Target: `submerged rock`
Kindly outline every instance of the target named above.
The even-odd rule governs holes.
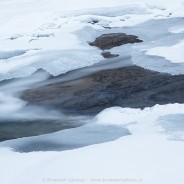
[[[28,90],[23,93],[21,98],[29,102],[29,103],[44,106],[50,106],[58,109],[66,113],[81,114],[95,114],[101,111],[106,108],[114,106],[128,107],[135,108],[141,108],[153,106],[156,104],[181,103],[184,103],[184,75],[173,76],[169,74],[161,73],[148,70],[142,68],[137,66],[131,66],[115,69],[102,71],[94,73],[82,78],[66,82],[55,83],[47,85],[33,89]]]

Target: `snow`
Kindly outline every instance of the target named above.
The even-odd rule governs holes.
[[[173,63],[183,63],[184,61],[184,41],[181,41],[181,42],[175,45],[173,45],[169,47],[158,47],[149,49],[146,53],[146,54],[151,55],[155,55],[159,56],[164,57],[168,60]]]
[[[38,69],[42,68],[54,75],[58,75],[76,69],[85,67],[103,61],[100,50],[88,45],[89,41],[104,33],[117,32],[123,32],[136,35],[143,39],[143,43],[112,48],[113,52],[127,57],[133,63],[146,68],[174,74],[184,73],[184,53],[183,28],[184,4],[183,0],[170,1],[166,0],[87,0],[53,0],[0,0],[0,80],[8,79],[16,77],[29,76]],[[137,109],[114,107],[106,109],[93,118],[80,117],[84,122],[83,126],[46,135],[0,142],[0,158],[1,184],[21,184],[62,183],[112,183],[113,179],[126,183],[132,182],[150,184],[184,184],[184,171],[184,126],[183,122],[184,112],[184,104],[168,104],[161,106],[157,105],[151,108]],[[47,111],[36,107],[25,108],[26,103],[15,96],[19,91],[24,90],[36,82],[46,80],[48,75],[35,76],[34,80],[25,80],[1,86],[0,91],[0,118],[19,118],[32,117],[36,119],[43,115],[46,119],[59,119],[66,117],[62,114],[50,111],[46,117]],[[54,149],[44,147],[45,142],[55,145]],[[21,153],[17,151],[25,151],[34,142],[32,149]],[[92,24],[93,20],[98,20],[97,24]],[[43,150],[35,149],[41,145]],[[104,29],[109,26],[113,29]]]
[[[162,126],[166,121],[167,123],[168,116],[174,116],[175,121],[177,121],[177,116],[184,115],[184,105],[178,104],[170,104],[161,106],[157,105],[151,108],[145,108],[144,110],[115,107],[104,110],[93,119],[91,120],[94,124],[107,126],[108,125],[114,125],[127,128],[131,131],[132,135],[126,136],[107,143],[93,145],[77,149],[60,152],[40,152],[20,153],[14,152],[7,148],[1,148],[0,167],[4,173],[1,177],[1,181],[5,184],[14,183],[21,184],[25,183],[30,184],[32,183],[39,184],[43,182],[52,182],[52,180],[57,180],[66,183],[71,183],[72,180],[83,180],[78,183],[92,183],[96,180],[97,183],[104,183],[104,179],[111,181],[114,179],[118,179],[126,181],[130,180],[139,181],[140,183],[161,184],[165,183],[170,184],[177,183],[182,184],[184,180],[183,172],[184,166],[184,161],[183,157],[184,151],[184,143],[180,140],[175,140],[174,135],[178,133],[174,129],[171,136]],[[62,131],[58,134],[62,135]],[[184,135],[184,130],[181,134]]]
[[[103,31],[105,27],[120,27],[135,26],[146,21],[153,19],[165,19],[183,16],[184,1],[182,0],[169,3],[165,0],[160,1],[156,0],[149,1],[145,0],[113,0],[115,1],[107,0],[96,1],[88,0],[89,1],[81,0],[70,0],[66,1],[56,0],[55,1],[43,0],[38,1],[32,0],[21,1],[17,0],[3,1],[0,2],[1,11],[0,14],[0,54],[3,52],[10,52],[20,50],[26,50],[26,54],[20,55],[18,57],[6,59],[6,61],[1,61],[0,80],[13,77],[28,76],[39,68],[44,68],[51,74],[56,75],[79,68],[92,65],[103,60],[98,49],[90,47],[86,42],[93,40],[96,36],[98,31]],[[94,19],[100,20],[97,24],[94,25],[89,22]],[[21,67],[26,72],[20,72]],[[76,57],[71,57],[71,53]],[[34,53],[30,54],[28,53],[34,51]],[[75,2],[75,6],[71,5]]]

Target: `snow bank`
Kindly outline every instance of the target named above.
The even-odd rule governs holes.
[[[2,182],[5,184],[15,183],[20,184],[24,183],[29,184],[35,183],[36,184],[52,182],[67,183],[76,182],[77,179],[79,183],[102,183],[109,181],[108,183],[114,183],[111,181],[120,179],[119,180],[121,184],[123,179],[125,184],[132,180],[132,183],[159,184],[168,183],[166,184],[181,183],[184,181],[183,171],[184,167],[184,161],[183,157],[184,151],[184,145],[183,141],[176,141],[173,136],[178,133],[176,129],[172,131],[172,137],[163,126],[169,119],[173,124],[177,122],[179,116],[184,115],[184,105],[180,104],[170,104],[161,106],[157,105],[152,108],[145,108],[144,110],[136,109],[125,109],[117,107],[107,109],[100,113],[93,121],[95,123],[107,126],[109,124],[117,125],[121,127],[125,126],[131,130],[132,135],[120,138],[114,141],[97,145],[90,146],[74,150],[61,152],[42,152],[20,153],[16,153],[5,148],[0,148],[0,161],[1,163],[0,168],[4,173],[1,177]],[[171,116],[175,116],[173,121],[171,120]],[[180,127],[184,124],[181,121]],[[183,128],[182,135],[184,134],[184,130]],[[62,131],[60,133],[62,136]]]
[[[108,125],[115,124],[127,126],[131,128],[128,126],[134,123],[138,123],[139,125],[148,126],[155,126],[160,117],[164,117],[168,115],[184,114],[184,105],[182,104],[169,104],[167,105],[157,105],[153,107],[149,107],[142,110],[140,109],[124,108],[118,107],[114,107],[106,109],[97,115],[94,119],[95,122],[99,124],[106,124]],[[155,128],[152,127],[147,130],[151,130],[155,131]],[[157,126],[158,130],[161,130],[159,126]],[[177,117],[176,120],[177,122]]]
[[[184,61],[184,41],[181,41],[181,42],[175,45],[174,45],[167,47],[158,47],[149,49],[146,53],[146,54],[150,55],[154,55],[164,57],[168,60],[172,62],[173,63],[183,63]]]

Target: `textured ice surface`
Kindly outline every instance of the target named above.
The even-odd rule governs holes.
[[[170,139],[180,141],[184,141],[184,114],[179,114],[179,113],[177,114],[162,116],[159,118],[158,122],[162,124],[161,125],[164,130],[164,132],[168,134]]]
[[[18,50],[16,51],[0,51],[0,60],[8,59],[14,57],[22,55],[26,53],[26,51],[22,50]]]
[[[182,31],[168,31],[178,27],[182,30],[183,20],[173,18],[183,16],[183,7],[182,0],[174,3],[168,3],[164,0],[161,1],[155,0],[148,2],[144,0],[120,1],[121,0],[109,1],[103,0],[99,2],[91,1],[78,0],[75,6],[71,6],[72,0],[65,2],[61,2],[57,0],[51,3],[47,0],[43,0],[38,2],[31,0],[21,1],[13,0],[11,1],[1,1],[0,26],[0,46],[0,58],[7,56],[5,61],[0,61],[0,80],[13,77],[28,76],[39,68],[43,68],[52,74],[56,75],[79,68],[92,65],[102,60],[100,53],[101,51],[96,48],[90,47],[87,42],[92,40],[98,35],[102,34],[107,31],[105,28],[113,28],[108,32],[115,32],[117,27],[122,32],[131,33],[139,36],[144,40],[144,44],[140,47],[133,49],[132,54],[132,59],[134,63],[152,69],[158,69],[158,64],[154,62],[154,56],[145,56],[145,51],[154,47],[167,47],[178,43],[172,43],[172,40],[179,41],[183,36]],[[157,57],[158,63],[160,63],[159,70],[172,73],[183,73],[181,67],[176,67],[169,61],[164,58]],[[12,57],[11,52],[18,50],[27,50],[26,54],[15,53],[18,57]],[[152,19],[157,21],[152,21],[143,23]],[[167,66],[165,69],[162,65]],[[148,25],[149,27],[151,31],[148,30]],[[7,9],[11,11],[4,11]]]

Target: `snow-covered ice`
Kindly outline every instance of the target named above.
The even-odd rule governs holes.
[[[118,53],[121,57],[127,53],[132,63],[150,69],[173,74],[184,74],[184,41],[184,0],[169,1],[165,0],[69,0],[38,0],[0,0],[0,80],[32,75],[37,69],[42,68],[54,75],[58,75],[76,69],[91,65],[103,61],[100,50],[87,44],[102,33],[121,32],[137,35],[143,42],[139,44],[122,46],[111,49],[112,53]],[[161,106],[157,105],[151,108],[137,109],[114,107],[104,110],[93,119],[89,118],[84,126],[51,134],[33,137],[7,141],[0,143],[0,184],[24,184],[59,183],[114,183],[114,179],[124,183],[165,184],[184,184],[184,171],[184,120],[184,104],[169,104]],[[13,118],[28,115],[38,119],[40,114],[46,114],[44,110],[34,107],[30,109],[24,109],[25,103],[17,98],[15,94],[20,90],[29,88],[35,81],[44,80],[49,76],[42,75],[30,81],[24,81],[1,86],[0,91],[0,118],[6,118],[10,113]],[[51,112],[44,118],[63,118],[62,114]],[[45,141],[56,146],[46,150],[44,146]],[[34,143],[32,150],[25,149],[30,143]],[[43,144],[42,150],[35,149],[35,145]],[[15,151],[24,151],[29,153],[21,153]]]
[[[0,166],[4,173],[1,177],[1,181],[4,183],[14,183],[21,184],[25,183],[30,184],[34,183],[39,184],[43,182],[51,182],[57,179],[60,184],[64,179],[64,183],[71,183],[72,180],[83,179],[85,183],[92,183],[96,180],[97,183],[104,183],[103,180],[106,179],[110,181],[117,179],[123,180],[128,183],[128,179],[135,181],[131,183],[137,183],[138,180],[140,183],[159,184],[171,184],[176,183],[181,184],[184,180],[183,172],[184,166],[184,161],[183,157],[184,151],[184,144],[182,136],[184,135],[184,129],[180,129],[180,137],[178,134],[177,128],[172,129],[172,135],[168,128],[173,124],[176,123],[170,120],[173,116],[175,121],[179,119],[181,126],[178,122],[178,129],[182,126],[181,115],[184,115],[184,107],[180,104],[169,104],[171,105],[158,106],[158,105],[152,108],[145,108],[144,110],[115,107],[111,108],[105,110],[95,117],[92,121],[94,125],[102,126],[119,126],[119,129],[125,127],[129,129],[132,135],[126,136],[110,142],[106,143],[88,146],[83,148],[60,152],[42,152],[20,153],[14,152],[7,148],[1,148]],[[68,142],[69,140],[64,138],[62,140]],[[64,133],[60,132],[60,135],[67,135]],[[168,125],[168,121],[170,121],[170,125]]]
[[[158,47],[149,49],[146,53],[146,54],[151,55],[155,55],[159,56],[164,57],[168,60],[174,63],[183,63],[184,61],[184,40],[182,40],[182,41],[175,45],[170,46],[166,47]]]
[[[53,75],[57,75],[72,70],[95,64],[103,59],[98,49],[89,46],[86,42],[93,40],[99,32],[97,31],[103,32],[105,27],[119,28],[130,26],[135,26],[146,21],[154,19],[156,20],[180,17],[184,15],[184,10],[183,0],[173,2],[154,0],[148,2],[147,0],[123,0],[116,0],[112,1],[110,0],[90,1],[78,0],[74,2],[73,0],[65,1],[56,0],[52,2],[45,0],[38,1],[31,0],[21,1],[15,0],[3,1],[0,2],[1,11],[0,15],[0,57],[2,59],[0,63],[0,80],[13,77],[28,76],[39,68],[44,68]],[[8,57],[4,61],[4,53],[13,53],[19,57]],[[21,55],[17,50],[23,51],[26,50],[26,53]],[[93,20],[97,20],[97,24],[93,24]]]

